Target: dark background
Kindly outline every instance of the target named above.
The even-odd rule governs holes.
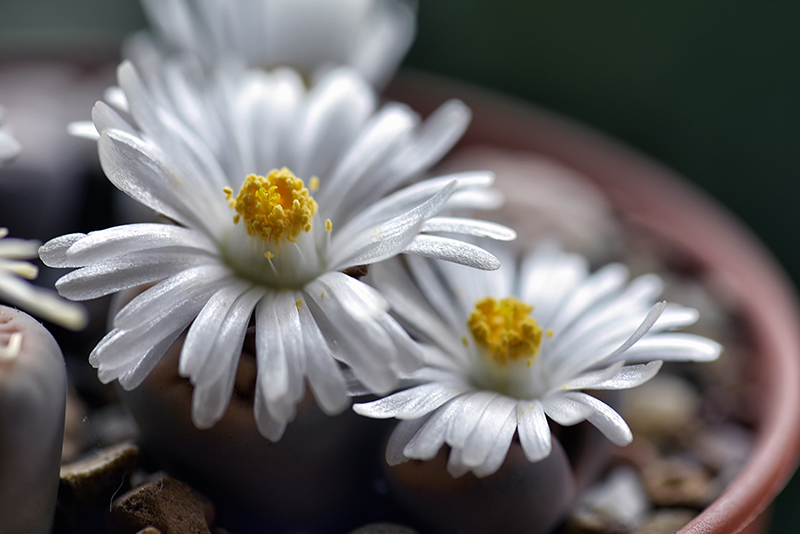
[[[706,0],[564,0],[420,0],[418,36],[405,65],[485,86],[566,114],[608,133],[676,169],[734,213],[759,236],[796,282],[800,280],[800,249],[797,244],[797,203],[800,193],[800,1]],[[100,48],[115,50],[122,35],[145,24],[135,0],[0,0],[0,53],[6,55],[33,47],[88,51]],[[777,498],[771,533],[796,533],[800,514],[792,509],[800,500],[800,480],[796,480]]]

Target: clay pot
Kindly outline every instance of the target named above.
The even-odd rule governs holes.
[[[473,122],[458,147],[465,150],[479,145],[542,155],[584,175],[605,194],[615,210],[676,250],[726,286],[748,334],[752,347],[747,372],[755,387],[756,443],[748,462],[724,492],[696,518],[680,530],[681,534],[757,533],[765,531],[765,510],[793,473],[800,455],[800,328],[800,315],[792,287],[765,249],[723,209],[671,171],[607,137],[540,109],[470,87],[419,74],[405,73],[390,86],[387,97],[405,102],[425,116],[449,98],[461,98],[473,111]]]

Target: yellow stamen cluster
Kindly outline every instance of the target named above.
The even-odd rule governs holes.
[[[303,180],[293,175],[286,167],[280,170],[274,170],[266,177],[251,175],[247,177],[236,198],[232,201],[233,191],[225,187],[224,192],[232,207],[237,213],[234,217],[234,223],[238,224],[240,220],[244,221],[248,234],[276,244],[285,239],[294,242],[300,233],[310,231],[312,219],[317,210],[318,206],[305,186]]]
[[[478,301],[468,320],[468,326],[473,338],[478,346],[485,350],[499,364],[505,365],[510,360],[528,358],[529,365],[536,356],[541,345],[543,332],[536,321],[529,315],[534,308],[512,297],[500,300],[488,297]]]

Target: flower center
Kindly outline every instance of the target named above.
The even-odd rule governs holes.
[[[302,179],[296,177],[291,171],[284,167],[280,170],[274,170],[266,177],[251,175],[247,177],[235,199],[232,199],[233,191],[229,188],[225,189],[226,198],[230,201],[230,205],[237,213],[234,217],[234,223],[243,222],[249,235],[259,238],[265,242],[277,245],[284,239],[294,242],[300,233],[311,231],[311,220],[319,207],[311,196]]]
[[[536,356],[541,345],[543,331],[536,321],[529,315],[534,308],[512,297],[500,300],[488,297],[478,301],[467,323],[473,338],[478,346],[486,351],[486,355],[491,357],[496,363],[504,366],[511,360],[528,358],[530,363]]]

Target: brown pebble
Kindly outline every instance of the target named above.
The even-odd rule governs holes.
[[[695,511],[681,508],[675,509],[663,509],[657,510],[650,515],[642,527],[635,532],[635,534],[673,534],[686,525],[697,515]]]
[[[137,446],[131,443],[124,443],[116,446],[107,448],[92,455],[61,467],[58,499],[61,506],[70,506],[74,504],[85,505],[102,500],[108,503],[116,492],[122,487],[125,478],[136,466],[139,456],[139,450]]]
[[[349,534],[419,534],[417,531],[409,527],[388,523],[375,523],[366,525],[350,532]]]
[[[161,531],[154,527],[150,526],[139,531],[137,534],[162,534]]]
[[[145,484],[129,492],[115,500],[107,517],[107,522],[110,534],[135,534],[148,527],[153,527],[163,534],[211,534],[204,514],[204,506],[188,485],[164,474],[155,477]]]
[[[654,505],[667,507],[674,506],[693,508],[703,508],[716,496],[717,487],[707,470],[697,463],[679,458],[670,458],[659,460],[645,467],[642,473],[643,481],[648,494]]]

